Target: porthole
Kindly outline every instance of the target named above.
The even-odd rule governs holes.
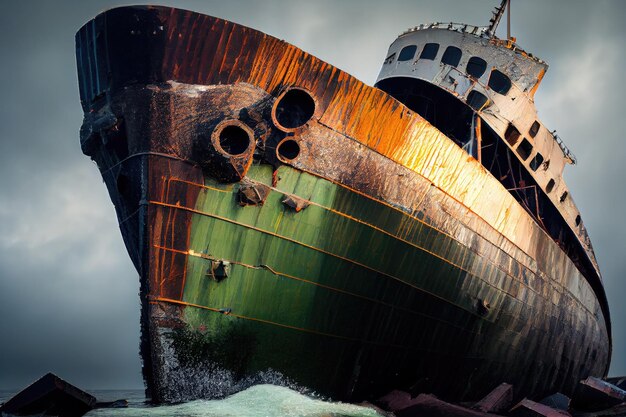
[[[248,148],[251,141],[251,137],[242,127],[235,125],[227,125],[219,133],[219,145],[225,153],[233,156],[242,155]]]
[[[298,88],[292,88],[278,98],[274,106],[272,114],[274,123],[280,128],[287,131],[295,129],[304,125],[310,120],[314,113],[315,109],[315,101],[308,92]]]
[[[299,155],[300,151],[300,147],[297,141],[293,139],[286,139],[279,143],[277,148],[277,152],[280,158],[284,160],[290,161],[294,159]]]
[[[248,152],[255,145],[254,140],[254,135],[251,129],[239,120],[235,119],[226,119],[216,126],[211,136],[211,141],[215,150],[228,157],[235,157],[240,156]]]
[[[554,179],[550,179],[546,186],[546,193],[549,193],[553,190],[555,183]]]

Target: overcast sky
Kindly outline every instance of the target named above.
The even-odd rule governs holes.
[[[0,19],[0,261],[0,389],[21,388],[50,370],[86,389],[142,387],[139,355],[139,316],[138,277],[126,253],[116,221],[115,213],[95,165],[80,151],[78,131],[82,121],[74,54],[74,32],[97,13],[123,2],[103,1],[24,1],[4,2]],[[626,1],[513,0],[512,32],[522,47],[550,63],[550,68],[535,98],[541,118],[550,129],[555,129],[578,158],[579,165],[566,167],[566,179],[594,244],[608,294],[614,330],[614,352],[611,375],[626,375],[626,220],[626,118],[623,113],[626,27]],[[406,28],[431,21],[450,21],[486,25],[497,0],[277,1],[171,1],[176,5],[242,23],[292,43],[372,85],[391,42]]]

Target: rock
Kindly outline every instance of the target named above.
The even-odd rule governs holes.
[[[414,404],[395,413],[396,417],[499,417],[494,414],[485,413],[445,402],[430,394],[421,394],[412,401]]]
[[[473,409],[484,412],[489,412],[498,413],[509,409],[513,401],[513,386],[506,383],[502,383],[494,389],[482,399],[471,407]]]
[[[541,400],[540,403],[542,404],[558,410],[567,411],[569,410],[570,406],[571,399],[565,395],[561,393],[556,393]]]
[[[579,410],[592,411],[610,408],[626,401],[626,391],[625,391],[614,385],[595,377],[590,377],[580,381],[572,400],[572,406]]]
[[[394,390],[377,400],[376,402],[384,409],[394,412],[401,410],[408,407],[413,404],[413,400],[414,400],[408,392],[398,390]]]
[[[33,415],[48,415],[60,417],[78,417],[82,416],[93,408],[96,402],[96,398],[63,380],[52,373],[48,373],[32,384],[15,395],[0,407],[0,412],[18,416]]]
[[[535,402],[525,398],[510,410],[509,415],[513,417],[561,417],[565,416],[572,417],[569,413],[565,411],[555,409],[543,404]]]

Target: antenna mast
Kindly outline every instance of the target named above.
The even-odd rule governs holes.
[[[491,37],[495,37],[495,33],[498,25],[504,13],[505,9],[509,6],[508,20],[507,39],[510,39],[510,6],[509,4],[510,0],[502,0],[501,4],[492,12],[493,16],[490,20],[489,25],[487,32]]]
[[[510,28],[511,26],[511,9],[510,0],[507,3],[507,40],[510,40],[511,38]]]

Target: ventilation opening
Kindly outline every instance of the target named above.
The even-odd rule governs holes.
[[[510,124],[509,125],[505,133],[505,139],[509,144],[510,146],[514,146],[518,141],[521,135],[519,131],[516,129],[514,125]]]
[[[219,144],[223,151],[228,154],[234,156],[241,155],[247,150],[251,142],[250,134],[238,125],[228,125],[221,130],[219,134]]]
[[[533,159],[530,164],[530,168],[534,171],[535,171],[540,167],[544,160],[543,156],[539,153],[537,153],[535,157]]]
[[[277,102],[274,111],[275,121],[281,128],[288,129],[294,129],[302,126],[311,119],[315,110],[315,103],[312,97],[306,92],[300,89],[291,89],[284,94]]]
[[[299,154],[300,150],[300,147],[296,140],[290,139],[286,139],[279,144],[277,150],[278,153],[281,158],[287,160],[292,160],[296,158]]]
[[[555,184],[555,181],[552,179],[550,179],[546,186],[546,193],[550,193],[552,191]]]
[[[529,136],[533,138],[535,137],[539,130],[540,126],[539,122],[537,121],[535,121],[531,126],[529,130]]]
[[[532,145],[525,137],[517,148],[517,152],[524,161],[528,159],[533,150],[533,146]]]

